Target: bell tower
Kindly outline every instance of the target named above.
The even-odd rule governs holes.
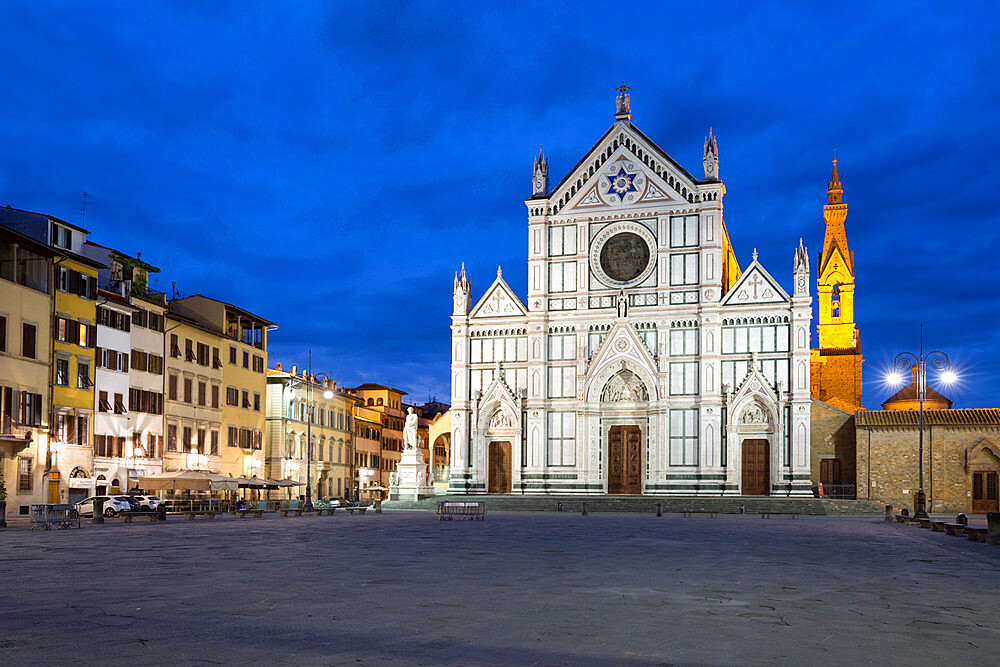
[[[861,408],[861,368],[862,362],[859,333],[854,318],[855,271],[853,253],[848,246],[845,226],[847,207],[843,202],[843,191],[834,157],[827,193],[828,202],[823,208],[825,227],[824,243],[817,264],[817,349],[812,350],[812,396],[849,412]]]

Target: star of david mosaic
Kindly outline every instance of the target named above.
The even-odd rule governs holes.
[[[629,174],[621,166],[617,175],[609,176],[610,187],[606,194],[611,195],[617,195],[623,203],[626,194],[632,192],[639,192],[634,183],[637,173]]]

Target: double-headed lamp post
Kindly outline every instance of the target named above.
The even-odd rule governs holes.
[[[307,395],[307,442],[306,446],[307,454],[307,461],[305,501],[303,509],[311,512],[313,508],[312,499],[311,474],[312,444],[311,435],[311,424],[314,418],[314,407],[312,395],[313,391],[313,386],[315,379],[320,378],[325,382],[329,380],[329,377],[322,373],[317,374],[314,376],[311,371],[311,351],[310,349],[308,367],[306,379]],[[323,397],[328,400],[332,398],[334,394],[331,390],[327,389],[323,392]]]
[[[898,386],[905,381],[904,371],[911,371],[915,364],[917,371],[915,382],[918,396],[919,408],[918,412],[919,436],[918,462],[919,470],[919,484],[916,496],[915,518],[927,518],[925,505],[926,499],[924,491],[923,463],[924,402],[926,397],[927,377],[926,365],[930,364],[932,368],[940,372],[939,377],[943,383],[950,384],[956,381],[957,377],[950,367],[950,360],[946,354],[936,350],[924,353],[922,332],[923,326],[921,322],[920,329],[919,350],[917,354],[910,352],[899,353],[895,358],[893,364],[894,369],[887,378],[890,383]]]

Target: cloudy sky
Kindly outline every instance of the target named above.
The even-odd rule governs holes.
[[[946,350],[962,373],[962,385],[946,391],[961,406],[997,406],[1000,380],[1000,308],[995,270],[1000,251],[995,195],[1000,177],[1000,11],[994,3],[860,3],[648,3],[268,3],[18,3],[0,5],[0,202],[78,222],[82,192],[90,193],[85,221],[94,241],[133,253],[161,267],[158,289],[209,295],[235,303],[280,324],[271,339],[271,361],[303,364],[311,347],[315,367],[348,385],[372,381],[396,384],[418,401],[447,395],[452,273],[465,260],[477,299],[502,264],[514,290],[526,293],[526,211],[533,153],[544,143],[556,183],[613,122],[615,88],[623,78],[632,88],[633,122],[692,173],[700,174],[701,143],[710,125],[718,135],[727,227],[743,265],[755,246],[770,273],[790,288],[793,251],[801,235],[815,258],[823,240],[822,212],[832,153],[836,148],[849,211],[847,227],[857,266],[857,314],[866,361],[865,404],[873,408],[889,394],[879,379],[895,352],[917,348],[919,323],[924,321],[927,346]]]

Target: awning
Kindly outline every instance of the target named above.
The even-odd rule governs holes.
[[[172,472],[155,473],[138,478],[137,483],[140,488],[147,489],[170,490],[192,490],[205,491],[236,490],[237,486],[236,479],[216,474],[197,471],[184,470]]]
[[[279,480],[266,480],[268,483],[280,488],[284,488],[296,486],[301,486],[306,484],[303,482],[298,482],[293,480],[287,479],[283,479]]]
[[[238,483],[239,488],[277,488],[276,484],[269,480],[263,480],[255,476],[251,478],[241,477],[233,479]]]

